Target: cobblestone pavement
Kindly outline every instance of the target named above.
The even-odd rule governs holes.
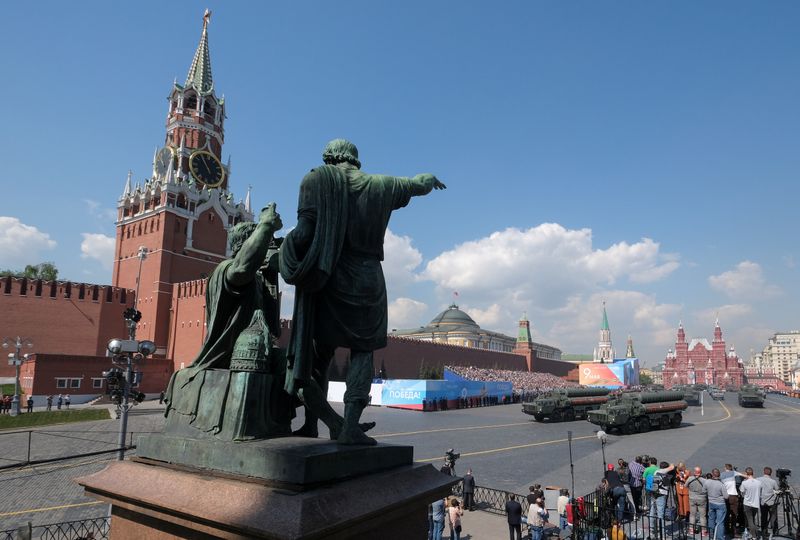
[[[441,466],[444,450],[451,447],[462,454],[455,467],[460,475],[471,467],[479,485],[522,493],[534,482],[554,486],[571,486],[567,432],[572,431],[576,494],[589,492],[598,481],[603,467],[603,458],[595,426],[585,421],[556,424],[539,424],[521,412],[519,404],[493,407],[428,413],[373,407],[365,411],[363,420],[379,423],[372,433],[382,443],[414,445],[415,460]],[[627,436],[611,435],[605,448],[606,460],[614,463],[619,456],[629,460],[638,454],[646,453],[667,460],[702,466],[704,471],[727,462],[757,468],[769,465],[800,471],[800,455],[797,451],[797,427],[800,416],[800,401],[770,395],[764,409],[741,409],[736,403],[735,394],[729,394],[725,402],[707,401],[703,407],[691,407],[686,411],[682,428]],[[83,495],[82,489],[71,479],[98,471],[114,458],[114,454],[41,465],[13,471],[0,471],[0,483],[3,487],[0,499],[0,530],[13,528],[30,521],[35,525],[99,516],[107,512],[107,506]],[[64,454],[114,447],[117,439],[118,420],[108,420],[40,428],[33,436],[33,456]],[[463,539],[506,538],[505,518],[480,511],[465,515]],[[157,401],[139,405],[129,420],[130,430],[138,433],[158,431],[164,423]],[[19,456],[21,441],[27,449],[27,440],[0,431],[0,457]],[[548,505],[556,499],[553,491],[547,491]]]

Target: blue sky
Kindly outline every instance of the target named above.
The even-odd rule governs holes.
[[[458,303],[484,327],[514,334],[517,318],[526,310],[538,339],[574,353],[590,352],[597,342],[603,301],[607,301],[614,342],[621,354],[628,332],[646,364],[662,360],[682,319],[689,336],[711,336],[717,312],[727,340],[745,357],[764,346],[773,331],[800,328],[797,285],[800,116],[800,5],[795,2],[366,2],[318,2],[142,2],[18,3],[6,5],[0,24],[0,96],[5,107],[0,142],[4,162],[0,203],[0,269],[52,259],[65,279],[109,283],[114,207],[130,168],[138,181],[150,175],[153,150],[163,143],[167,98],[174,77],[183,82],[200,34],[203,8],[213,9],[209,35],[215,87],[227,100],[225,156],[232,155],[231,188],[239,199],[252,184],[254,204],[276,201],[288,230],[294,223],[298,182],[317,163],[326,140],[343,136],[358,144],[366,171],[405,175],[433,171],[449,189],[415,201],[391,219],[385,268],[390,292],[390,325],[400,328],[425,324],[459,292]]]

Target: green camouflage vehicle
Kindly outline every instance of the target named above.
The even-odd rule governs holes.
[[[547,419],[552,422],[567,421],[586,418],[588,411],[596,409],[607,401],[610,390],[603,388],[565,388],[550,391],[540,395],[534,401],[522,403],[522,412],[534,416],[537,421],[542,422]]]
[[[738,394],[738,404],[742,407],[759,407],[763,408],[766,397],[765,391],[755,385],[746,384],[740,387]]]
[[[688,405],[695,406],[701,406],[701,397],[700,395],[702,391],[695,385],[679,385],[677,386],[673,386],[671,390],[676,391],[681,391],[684,395],[684,399]]]
[[[588,421],[601,427],[604,431],[617,430],[623,434],[642,433],[654,429],[666,429],[680,427],[682,420],[682,413],[688,406],[681,391],[665,391],[657,392],[625,393],[610,397],[608,401],[599,408],[588,413]]]

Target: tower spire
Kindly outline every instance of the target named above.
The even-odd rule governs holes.
[[[129,170],[128,173],[126,182],[123,194],[123,196],[128,195],[131,193],[132,170]]]
[[[606,330],[606,331],[610,330],[608,320],[605,301],[603,303],[603,319],[602,323],[601,330]]]
[[[251,205],[251,192],[252,186],[250,185],[249,184],[248,189],[244,203],[245,209],[245,211],[250,212],[248,213],[252,212]]]
[[[213,83],[208,42],[207,28],[211,15],[211,11],[206,8],[203,18],[203,28],[199,44],[195,54],[186,79],[185,87],[192,87],[201,95],[206,95],[213,92]]]
[[[627,343],[626,358],[635,358],[636,356],[634,351],[633,344],[632,336],[629,334],[628,336]]]

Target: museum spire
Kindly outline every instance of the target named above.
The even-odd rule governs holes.
[[[184,87],[192,87],[201,95],[206,95],[213,92],[213,82],[211,68],[207,29],[211,15],[211,11],[206,8],[203,18],[203,28],[199,44],[196,50]]]

